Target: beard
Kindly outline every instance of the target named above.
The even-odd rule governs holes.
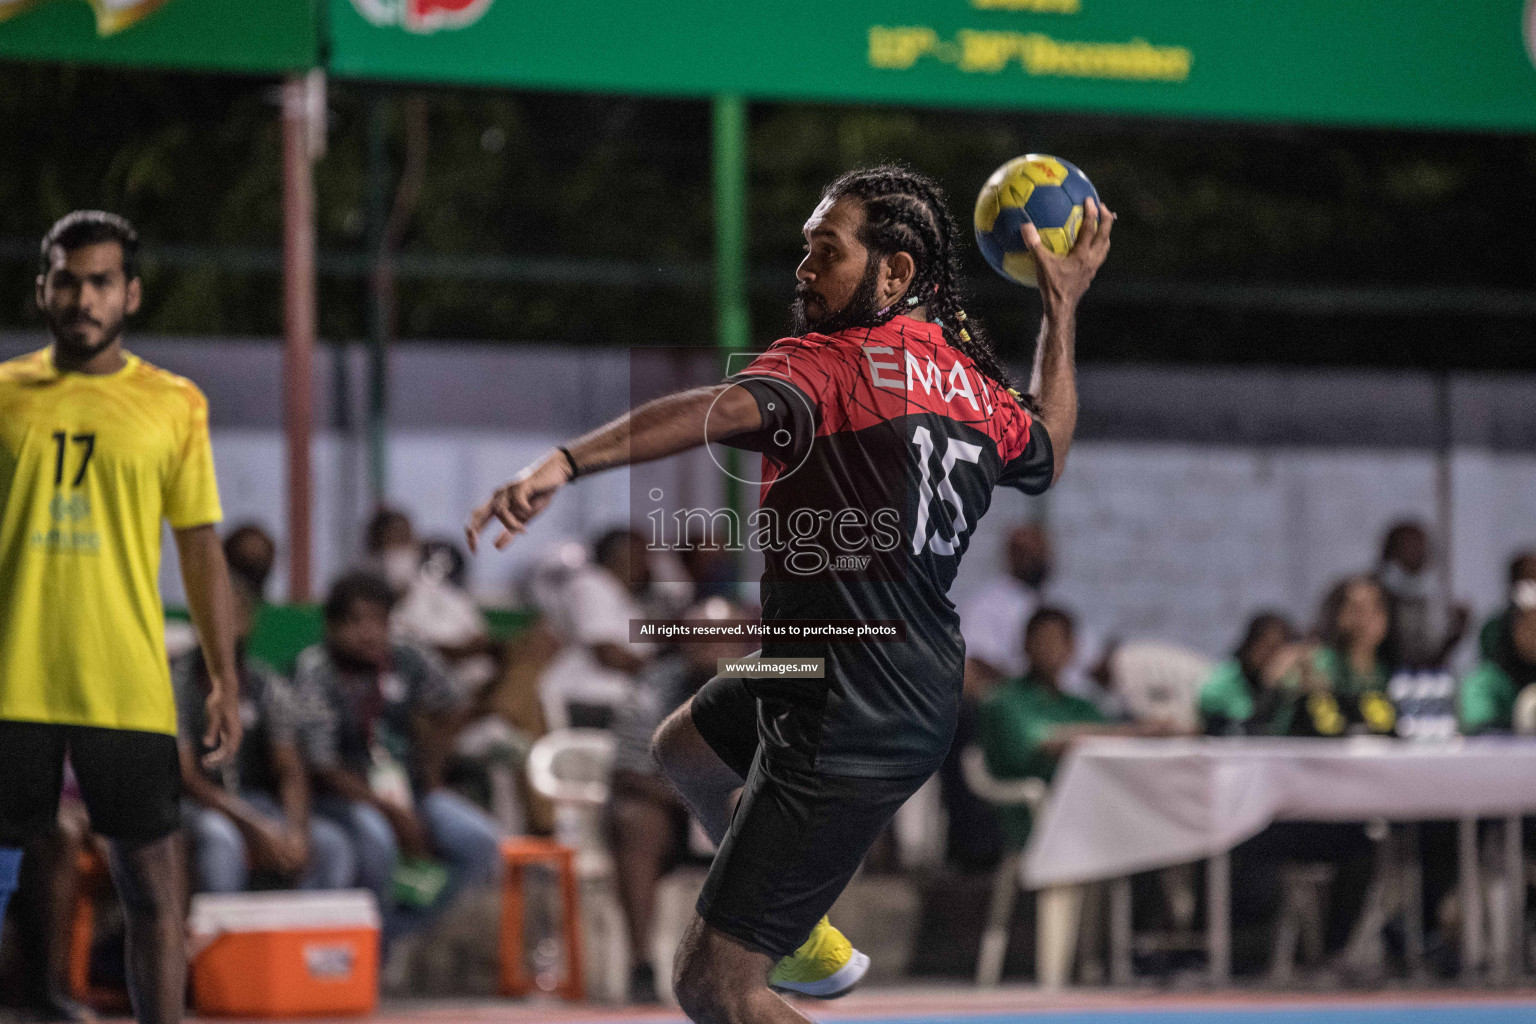
[[[67,319],[59,318],[45,311],[44,316],[56,345],[74,361],[83,363],[90,360],[116,342],[124,332],[126,317],[121,315],[102,324],[101,340],[95,344],[88,343],[78,331],[77,326],[82,320],[78,316]],[[97,321],[86,321],[93,324]]]
[[[878,275],[879,261],[872,256],[867,261],[864,272],[853,294],[841,309],[828,312],[803,284],[798,286],[791,306],[792,334],[799,337],[811,332],[831,334],[857,327],[877,325],[879,318],[875,295]]]

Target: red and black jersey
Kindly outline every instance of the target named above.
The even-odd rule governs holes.
[[[1046,431],[1008,391],[982,374],[968,357],[948,344],[936,325],[898,316],[884,326],[780,340],[731,379],[752,393],[762,413],[762,429],[730,443],[765,455],[761,507],[748,526],[749,541],[766,556],[762,592],[764,620],[896,620],[906,623],[905,642],[765,642],[764,657],[824,657],[825,680],[757,679],[751,683],[761,705],[760,736],[775,756],[791,757],[834,775],[899,776],[935,771],[948,749],[958,709],[965,655],[956,610],[946,595],[974,530],[998,484],[1038,495],[1052,483],[1054,458]]]

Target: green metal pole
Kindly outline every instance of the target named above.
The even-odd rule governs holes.
[[[725,352],[745,351],[749,341],[749,324],[746,291],[746,163],[747,127],[746,104],[739,95],[720,95],[713,102],[713,158],[718,344]]]
[[[368,102],[366,184],[368,247],[373,260],[368,283],[368,402],[365,428],[369,486],[374,504],[383,504],[387,489],[387,396],[388,346],[391,327],[381,261],[389,257],[384,251],[386,227],[389,215],[389,160],[388,147],[389,113],[383,91],[370,91]]]
[[[715,286],[718,347],[727,357],[723,360],[731,371],[741,368],[728,355],[748,349],[750,331],[746,287],[746,168],[747,122],[746,102],[738,95],[722,94],[713,100],[713,177],[715,237]],[[726,449],[726,502],[745,531],[745,497],[740,480],[741,456],[737,449]],[[738,569],[745,568],[740,563],[746,554],[738,554]]]

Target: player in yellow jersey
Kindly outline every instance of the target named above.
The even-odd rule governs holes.
[[[124,324],[141,303],[136,234],[126,220],[108,213],[81,210],[60,220],[44,238],[35,298],[52,334],[50,347],[0,365],[0,844],[7,859],[48,832],[55,819],[67,752],[96,832],[111,840],[112,869],[127,920],[129,984],[136,1014],[143,1024],[175,1024],[182,1018],[185,984],[183,936],[184,856],[177,833],[180,789],[174,708],[163,634],[163,611],[157,585],[163,520],[173,529],[190,609],[211,672],[207,763],[224,764],[234,755],[241,737],[228,574],[215,525],[221,517],[208,432],[207,400],[192,383],[141,361],[122,347]]]

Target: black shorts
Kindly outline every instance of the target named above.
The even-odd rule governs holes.
[[[148,732],[0,720],[0,845],[19,846],[55,826],[61,794],[65,756],[67,751],[96,834],[135,845],[160,839],[178,829],[181,784],[177,742],[174,736]]]
[[[756,749],[756,704],[741,679],[716,678],[707,683],[692,700],[694,725],[726,763],[745,776],[745,788],[696,906],[700,917],[711,926],[758,951],[780,958],[796,951],[846,887],[868,851],[903,803],[928,779],[928,774],[896,778],[837,776],[789,765]]]

